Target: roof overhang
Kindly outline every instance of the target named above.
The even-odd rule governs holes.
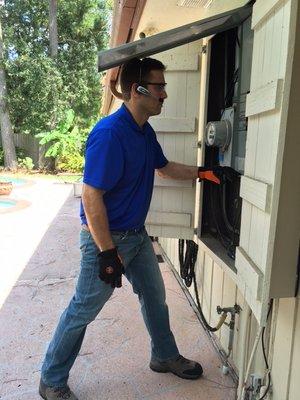
[[[119,66],[135,57],[142,58],[174,48],[200,39],[212,35],[231,29],[239,25],[252,14],[252,1],[244,6],[215,16],[204,19],[170,30],[139,40],[116,47],[105,51],[99,52],[98,59],[98,72]]]
[[[111,34],[110,47],[115,47],[133,40],[135,34],[146,2],[146,0],[115,0],[112,24],[113,28]],[[112,99],[113,98],[112,93],[119,98],[121,94],[116,91],[115,84],[118,78],[119,68],[113,68],[108,71],[105,77],[105,80],[103,102],[101,112],[106,115],[111,105]]]

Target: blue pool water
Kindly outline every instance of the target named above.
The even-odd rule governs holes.
[[[18,185],[22,185],[26,183],[26,180],[21,178],[10,177],[0,176],[0,182],[12,182],[12,184],[18,186]]]
[[[16,201],[10,200],[12,201],[8,200],[1,200],[0,198],[0,208],[7,208],[14,207],[16,205]]]

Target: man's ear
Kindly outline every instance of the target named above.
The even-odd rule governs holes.
[[[138,91],[137,92],[137,87],[140,86],[136,83],[132,83],[134,84],[131,87],[131,96],[134,97],[139,97],[140,95]]]

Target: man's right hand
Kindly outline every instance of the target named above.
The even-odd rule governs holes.
[[[99,278],[106,283],[111,285],[112,288],[118,287],[122,287],[122,274],[125,270],[116,248],[103,251],[98,254],[99,274]]]
[[[230,182],[240,176],[240,173],[236,171],[232,168],[227,166],[222,166],[216,165],[218,166],[206,167],[198,167],[198,173],[199,181],[206,180],[210,181],[217,184],[223,183],[227,178]]]

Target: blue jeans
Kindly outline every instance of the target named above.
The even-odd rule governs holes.
[[[88,324],[93,321],[112,294],[114,290],[111,286],[100,280],[98,276],[97,256],[98,250],[91,235],[88,231],[82,229],[80,233],[81,269],[77,284],[75,293],[68,306],[62,314],[53,338],[49,346],[43,363],[41,376],[44,383],[49,386],[61,387],[66,385],[69,376],[69,372],[80,350],[85,333]],[[134,293],[138,295],[144,320],[151,338],[151,349],[152,357],[160,361],[171,359],[180,355],[173,335],[170,329],[168,309],[166,304],[165,289],[158,263],[149,236],[143,227],[139,232],[112,232],[112,237],[125,266],[125,275],[132,285]]]

